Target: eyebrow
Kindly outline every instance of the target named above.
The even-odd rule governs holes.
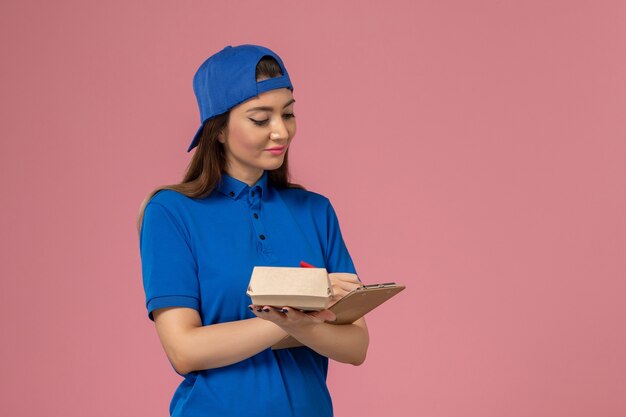
[[[260,107],[255,107],[247,110],[247,112],[255,111],[259,110],[268,111],[272,111],[273,109],[273,107],[267,106],[258,106]],[[284,108],[288,106],[296,101],[295,99],[292,99],[286,103],[283,107]]]

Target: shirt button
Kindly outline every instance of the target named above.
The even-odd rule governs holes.
[[[236,194],[232,191],[231,190],[229,194],[231,195],[229,196],[233,196]]]
[[[253,190],[251,193],[251,196],[254,196],[255,194],[255,193]]]
[[[259,217],[257,213],[254,213],[253,215],[255,219],[259,219],[257,218]]]
[[[265,240],[265,235],[262,234],[260,235],[259,236],[261,240]]]

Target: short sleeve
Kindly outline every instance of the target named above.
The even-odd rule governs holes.
[[[142,268],[143,282],[149,319],[154,321],[152,313],[155,309],[167,307],[187,307],[199,310],[200,306],[200,294],[197,273],[197,263],[186,237],[183,227],[171,212],[159,203],[151,202],[145,208],[140,238],[140,249]]]
[[[326,268],[329,273],[338,272],[353,273],[358,275],[350,255],[343,239],[338,219],[332,204],[328,201],[326,217],[327,231],[327,246],[325,264],[326,262]]]

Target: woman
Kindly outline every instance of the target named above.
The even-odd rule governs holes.
[[[301,261],[327,269],[336,301],[361,284],[342,237],[336,214],[328,198],[289,181],[288,160],[289,146],[296,132],[293,89],[288,73],[280,57],[267,48],[255,45],[227,46],[206,60],[194,76],[194,89],[199,105],[202,123],[187,152],[197,148],[182,183],[158,188],[145,200],[138,221],[143,279],[148,317],[154,321],[161,343],[174,370],[184,378],[174,394],[170,406],[171,416],[248,416],[252,413],[275,413],[282,417],[333,416],[332,403],[326,384],[328,358],[358,366],[365,360],[369,337],[364,318],[350,325],[335,325],[325,322],[335,318],[330,310],[307,314],[285,305],[282,309],[251,305],[246,290],[254,266],[300,266]],[[297,339],[305,346],[276,350],[270,347],[288,335]]]

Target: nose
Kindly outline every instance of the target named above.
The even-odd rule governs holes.
[[[272,123],[272,130],[270,136],[271,139],[279,141],[286,141],[289,137],[289,132],[285,124],[282,120]]]

